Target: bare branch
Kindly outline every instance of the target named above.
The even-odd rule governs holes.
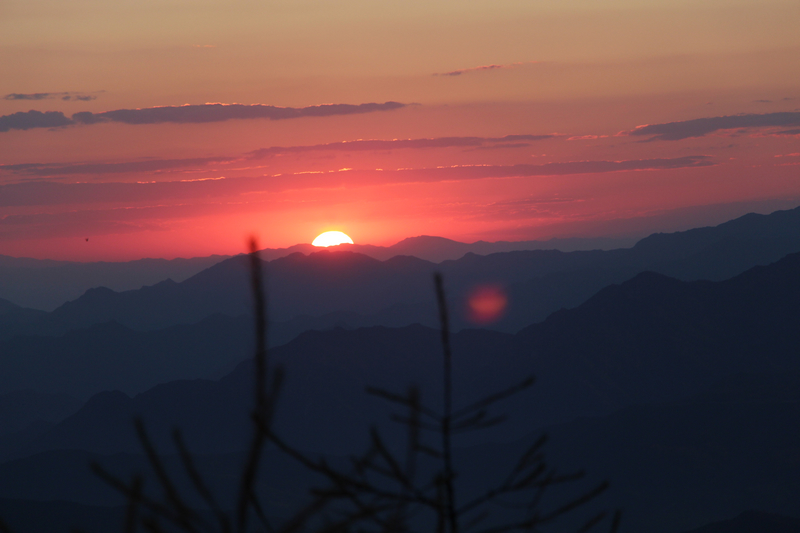
[[[178,525],[187,530],[192,530],[190,524],[193,522],[202,521],[199,515],[191,509],[185,504],[165,468],[158,453],[150,440],[142,420],[137,417],[134,421],[135,426],[141,445],[156,476],[164,490],[167,501],[171,503],[178,518]]]
[[[548,514],[544,515],[541,522],[547,522],[553,519],[577,508],[585,504],[598,496],[608,488],[609,484],[604,481],[591,490],[578,497]]]
[[[452,405],[452,356],[450,344],[450,337],[448,311],[443,283],[442,275],[438,272],[433,275],[441,327],[441,338],[443,353],[443,371],[444,387],[442,427],[442,457],[444,473],[445,504],[447,511],[447,521],[449,528],[449,533],[458,533],[458,519],[456,511],[454,480],[455,474],[452,462],[451,435]]]
[[[13,533],[12,529],[0,518],[0,533]]]
[[[612,523],[610,529],[610,533],[617,533],[620,526],[622,515],[622,511],[619,509],[617,509],[614,514],[612,519]]]
[[[541,449],[548,439],[547,434],[542,434],[526,451],[520,458],[516,466],[513,471],[513,473],[518,473],[528,466],[533,459],[536,453]]]
[[[176,428],[173,432],[173,437],[185,470],[193,485],[200,496],[204,499],[216,516],[222,532],[227,533],[231,532],[231,525],[229,517],[221,508],[210,490],[205,483],[195,465],[194,460],[183,439],[181,432]]]
[[[596,526],[599,522],[603,520],[607,514],[605,511],[602,511],[594,516],[589,520],[579,529],[578,529],[576,533],[586,533]]]
[[[490,405],[520,392],[530,387],[534,384],[535,380],[534,376],[529,376],[519,383],[497,393],[488,396],[474,403],[455,412],[452,416],[454,420],[460,417],[467,415],[476,410],[484,409]]]
[[[442,454],[438,451],[434,449],[424,445],[418,443],[416,450],[420,452],[428,455],[433,458],[440,459],[442,458]]]
[[[423,429],[430,431],[437,432],[437,433],[441,431],[441,425],[434,425],[429,423],[421,422],[416,423],[418,428]],[[395,414],[390,414],[390,420],[407,425],[413,422],[411,418]]]
[[[460,433],[488,428],[499,424],[507,420],[506,416],[503,415],[484,420],[469,419],[452,428],[454,433]]]
[[[250,266],[252,291],[254,298],[254,311],[256,342],[256,347],[254,360],[255,368],[255,406],[252,417],[259,419],[259,423],[263,425],[269,424],[269,400],[267,390],[267,329],[266,298],[263,287],[262,270],[262,263],[259,257],[257,244],[254,237],[250,239]],[[254,486],[266,436],[257,423],[253,432],[245,466],[242,471],[240,482],[237,510],[237,525],[240,533],[244,533],[247,528],[248,508],[254,500]]]
[[[163,529],[158,522],[156,516],[150,516],[152,517],[143,518],[142,522],[145,528],[152,533],[165,533]]]
[[[397,403],[407,407],[411,405],[408,397],[393,393],[384,389],[375,387],[368,386],[365,390],[369,394],[382,398],[391,402]],[[437,422],[441,422],[441,416],[431,409],[425,407],[418,403],[417,407],[420,412],[432,418]]]
[[[109,473],[101,466],[95,462],[91,462],[90,467],[96,475],[113,488],[122,494],[129,500],[138,497],[127,484],[115,476]],[[181,518],[169,507],[154,501],[140,493],[139,498],[140,503],[152,513],[159,515],[172,522],[178,525],[182,524]]]
[[[128,506],[126,511],[125,524],[124,529],[125,533],[135,533],[137,527],[139,506],[141,502],[143,481],[141,476],[135,476],[130,484],[131,495],[128,499]]]
[[[309,469],[324,475],[331,481],[336,483],[351,490],[359,490],[372,495],[389,499],[393,501],[406,501],[420,503],[433,506],[432,501],[428,500],[424,501],[420,501],[413,497],[403,494],[379,489],[366,482],[357,480],[353,478],[335,470],[328,466],[324,460],[317,462],[313,461],[287,444],[274,433],[270,433],[270,440],[276,444],[280,450],[292,457]]]

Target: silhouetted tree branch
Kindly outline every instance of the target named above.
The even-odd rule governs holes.
[[[488,428],[504,421],[506,417],[491,415],[488,410],[494,404],[524,391],[533,385],[534,377],[528,377],[516,384],[480,399],[458,410],[452,408],[452,358],[447,307],[442,277],[437,273],[434,282],[440,319],[443,356],[443,395],[441,412],[423,405],[417,387],[411,387],[405,395],[369,386],[366,392],[409,410],[406,415],[392,414],[391,419],[405,425],[408,433],[404,462],[394,455],[374,426],[370,432],[370,446],[360,459],[352,459],[352,472],[335,469],[323,459],[311,459],[272,432],[268,437],[284,452],[308,468],[326,477],[330,486],[311,490],[316,499],[310,507],[320,513],[337,503],[352,503],[350,512],[337,507],[336,512],[345,516],[338,524],[359,524],[362,531],[368,521],[381,532],[409,531],[409,519],[419,515],[419,507],[433,511],[436,517],[436,532],[457,533],[462,530],[474,530],[491,515],[486,507],[490,504],[523,510],[526,518],[480,529],[480,533],[497,533],[534,529],[547,524],[589,502],[606,490],[608,484],[604,482],[582,492],[549,512],[541,512],[538,508],[545,491],[554,486],[577,481],[585,477],[582,471],[562,475],[546,466],[542,449],[547,439],[543,435],[522,454],[503,482],[462,505],[457,505],[457,473],[453,460],[452,438],[458,433]],[[440,464],[427,481],[417,482],[418,463],[423,455]],[[606,511],[594,515],[578,530],[583,533],[591,530],[607,517]],[[439,434],[439,448],[423,443],[423,431]],[[526,494],[528,499],[520,505],[503,501],[506,496],[519,497]],[[616,532],[621,516],[617,511],[612,518],[610,532]],[[305,515],[295,517],[293,524],[308,524],[312,517]],[[327,531],[325,525],[318,530]]]
[[[129,500],[124,527],[126,533],[135,533],[139,526],[153,533],[165,531],[162,523],[189,533],[247,533],[253,529],[272,533],[373,531],[384,533],[398,533],[422,529],[446,533],[476,532],[497,533],[537,529],[593,500],[609,486],[604,482],[582,492],[549,511],[540,510],[542,498],[549,488],[583,479],[583,471],[562,475],[547,466],[542,449],[547,439],[543,435],[519,457],[501,483],[459,505],[457,473],[453,455],[453,438],[460,433],[488,428],[506,421],[504,416],[490,414],[491,406],[528,389],[535,383],[532,376],[459,409],[453,409],[452,355],[447,304],[442,275],[434,275],[434,286],[440,319],[443,369],[443,391],[441,411],[424,405],[418,387],[410,386],[404,395],[369,386],[366,392],[403,409],[405,414],[391,414],[391,419],[404,425],[407,436],[403,455],[398,455],[374,426],[369,431],[369,445],[363,454],[351,457],[347,468],[333,467],[324,457],[314,458],[285,441],[273,430],[273,420],[284,376],[282,367],[270,368],[267,350],[267,307],[262,270],[255,241],[250,241],[250,269],[253,294],[256,344],[254,358],[254,406],[250,417],[253,429],[239,481],[238,496],[234,512],[223,509],[199,471],[179,430],[173,431],[173,440],[188,480],[211,512],[205,514],[189,507],[170,476],[141,419],[135,421],[138,439],[164,496],[163,501],[144,494],[142,476],[136,476],[128,484],[94,463],[91,468],[104,480]],[[281,524],[272,525],[255,489],[264,448],[268,442],[310,471],[322,475],[325,485],[309,489],[310,502]],[[491,516],[491,506],[517,510],[521,518],[481,527]],[[599,511],[576,531],[585,533],[596,527],[609,516]],[[611,518],[610,531],[616,533],[621,516],[618,510]],[[424,513],[433,513],[434,523],[424,525]],[[8,528],[0,521],[0,533],[8,533]],[[257,526],[251,526],[251,515],[255,515]]]

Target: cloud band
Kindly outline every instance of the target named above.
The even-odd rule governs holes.
[[[288,174],[269,176],[226,179],[208,179],[143,183],[114,182],[100,183],[60,183],[45,181],[24,182],[0,186],[0,207],[74,204],[154,202],[205,198],[216,199],[254,192],[277,192],[296,189],[319,188],[355,187],[407,183],[426,183],[494,178],[537,177],[634,171],[662,170],[711,166],[715,164],[708,156],[688,156],[679,158],[614,161],[588,161],[553,163],[538,165],[478,165],[388,170],[349,170]]]
[[[170,106],[136,109],[121,109],[99,113],[85,112],[76,113],[70,118],[58,111],[42,112],[33,110],[0,117],[0,132],[6,132],[13,129],[20,130],[55,127],[77,124],[93,124],[111,122],[140,125],[169,123],[188,124],[218,122],[237,119],[262,119],[279,120],[308,117],[320,117],[359,114],[399,109],[407,105],[397,102],[384,103],[346,104],[325,104],[300,108],[282,107],[260,104],[247,105],[243,104],[222,104],[218,103],[198,105]]]
[[[623,135],[640,136],[652,136],[650,140],[680,140],[688,138],[699,137],[721,130],[751,128],[800,126],[800,112],[778,112],[765,114],[749,114],[713,117],[658,124],[643,125],[629,131],[622,132]]]

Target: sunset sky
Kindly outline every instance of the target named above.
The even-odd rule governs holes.
[[[247,235],[256,234],[264,247],[282,247],[309,241],[325,230],[342,230],[360,244],[389,245],[411,235],[437,235],[467,242],[606,236],[634,236],[718,223],[751,211],[765,212],[800,206],[800,1],[571,0],[371,0],[3,0],[0,9],[0,255],[89,261],[230,254],[244,251]]]

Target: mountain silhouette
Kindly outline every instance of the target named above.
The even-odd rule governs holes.
[[[0,395],[28,389],[37,393],[65,393],[84,399],[103,390],[118,389],[128,394],[137,394],[158,384],[179,379],[204,378],[218,378],[242,361],[252,356],[252,318],[247,316],[231,317],[216,313],[196,323],[171,326],[161,330],[137,331],[116,322],[108,322],[72,330],[60,335],[50,336],[18,335],[0,342]],[[330,313],[319,317],[301,315],[285,322],[273,322],[270,327],[269,340],[272,347],[285,344],[306,330],[328,330],[345,325],[349,328],[372,325],[374,318],[353,313]],[[382,322],[397,326],[407,324],[408,311],[398,305],[376,316]],[[24,416],[24,420],[33,421],[32,414]],[[2,408],[0,408],[0,429],[2,425]],[[430,322],[435,323],[432,309]]]
[[[662,533],[691,530],[726,517],[735,517],[748,508],[764,512],[712,526],[723,528],[749,526],[743,531],[767,531],[781,521],[766,518],[773,514],[794,517],[782,523],[796,523],[800,516],[796,502],[800,496],[800,467],[794,458],[800,433],[800,373],[783,372],[774,374],[740,374],[724,379],[690,398],[675,402],[631,406],[602,417],[576,419],[568,423],[546,428],[549,438],[546,451],[548,462],[563,471],[586,470],[592,480],[608,479],[610,487],[597,503],[600,508],[619,507],[624,510],[622,531]],[[499,457],[512,460],[535,438],[535,434],[518,441],[502,444],[487,444],[463,450],[457,458],[465,464],[485,464],[484,468],[474,474],[479,480],[506,466]]]
[[[18,258],[0,255],[0,296],[25,307],[50,311],[67,301],[77,298],[90,288],[104,286],[120,291],[136,289],[157,283],[168,278],[182,281],[230,256],[216,255],[186,259],[180,258],[169,260],[148,258],[124,262],[83,262],[43,260],[27,258]]]
[[[121,506],[114,508],[98,506],[83,505],[67,501],[46,502],[38,501],[25,501],[16,499],[0,499],[0,516],[4,517],[11,531],[24,531],[28,533],[50,533],[62,531],[78,530],[83,531],[116,531],[124,521],[126,506]]]
[[[366,446],[368,425],[374,422],[392,443],[400,440],[402,430],[388,419],[393,409],[364,395],[364,386],[375,385],[402,393],[410,382],[420,384],[424,401],[435,403],[442,394],[439,331],[413,322],[437,324],[429,274],[435,269],[444,272],[457,332],[453,336],[455,401],[457,405],[534,373],[538,381],[531,391],[501,404],[512,423],[465,441],[455,459],[478,468],[460,481],[473,493],[544,429],[551,435],[547,460],[562,471],[584,466],[594,480],[609,478],[612,486],[597,505],[625,508],[622,532],[690,533],[793,532],[800,489],[796,450],[800,437],[800,271],[798,209],[766,216],[750,215],[715,227],[647,237],[630,249],[606,251],[512,251],[482,255],[471,252],[439,264],[406,255],[383,259],[340,249],[272,258],[266,266],[270,284],[272,361],[286,366],[287,378],[276,421],[280,434],[302,450],[327,453],[333,462]],[[220,262],[179,283],[171,280],[124,293],[98,287],[49,314],[0,300],[0,464],[0,513],[22,529],[49,531],[61,523],[106,529],[121,522],[120,502],[84,468],[91,457],[126,477],[145,464],[130,420],[143,415],[157,448],[174,454],[170,433],[177,422],[216,491],[233,495],[230,473],[240,462],[250,429],[252,329],[246,255]],[[469,329],[461,312],[470,289],[484,283],[502,283],[510,297],[508,313],[496,331]],[[268,453],[269,482],[259,487],[285,509],[297,508],[313,475]],[[178,467],[178,458],[170,456],[169,469]]]
[[[464,243],[441,237],[424,235],[407,238],[391,246],[383,247],[343,244],[338,248],[344,251],[352,251],[364,254],[379,260],[386,260],[398,255],[408,255],[436,263],[448,260],[456,260],[469,253],[483,255],[513,251],[544,250],[555,250],[566,252],[584,250],[614,249],[632,245],[635,241],[630,239],[600,238],[556,238],[543,241],[499,241],[495,242],[477,241],[473,243]]]
[[[561,311],[513,336],[484,330],[465,330],[454,335],[456,392],[473,397],[533,373],[539,378],[531,393],[507,405],[517,425],[501,438],[512,439],[537,427],[566,422],[580,416],[602,416],[632,405],[674,401],[695,395],[716,382],[743,373],[800,372],[800,327],[800,254],[793,254],[771,265],[755,268],[724,282],[684,282],[653,273],[643,273],[620,285],[607,287],[575,309]],[[352,330],[311,331],[272,351],[272,357],[286,366],[288,379],[277,424],[287,435],[308,448],[333,452],[351,450],[363,437],[363,427],[372,421],[385,419],[386,411],[375,402],[364,402],[363,388],[370,384],[399,391],[416,381],[431,398],[438,398],[440,375],[438,332],[421,325],[402,328],[375,327]],[[134,451],[136,444],[123,427],[134,413],[143,414],[166,444],[171,424],[178,419],[201,453],[233,452],[246,434],[251,371],[249,360],[219,381],[183,381],[164,384],[130,398],[121,392],[92,401],[27,447],[25,451],[72,448],[101,452]]]
[[[0,436],[22,431],[35,423],[54,423],[60,421],[79,409],[83,403],[80,399],[64,393],[42,393],[31,390],[16,390],[16,391],[0,395]]]
[[[179,282],[231,256],[224,255],[166,260],[149,258],[122,262],[75,262],[18,258],[0,255],[0,296],[26,307],[51,311],[67,301],[74,300],[91,288],[106,287],[118,292],[137,289],[171,279]],[[409,255],[437,263],[449,259],[457,259],[468,253],[485,254],[517,250],[556,249],[564,251],[617,248],[634,244],[631,239],[595,238],[572,238],[541,241],[489,242],[464,243],[440,237],[419,236],[405,239],[391,246],[359,245],[342,245],[336,248],[341,251],[352,251],[383,261],[399,255]],[[297,253],[307,255],[321,249],[308,243],[282,248],[265,249],[260,252],[263,259],[269,261]]]
[[[102,390],[117,389],[133,394],[141,392],[157,384],[181,378],[220,378],[252,353],[252,320],[244,318],[235,319],[220,315],[215,315],[196,324],[176,326],[157,331],[137,332],[115,322],[94,325],[86,329],[75,330],[58,337],[18,336],[1,344],[0,368],[0,393],[29,389],[40,393],[53,392],[64,393],[83,399]]]
[[[742,513],[734,518],[709,524],[693,530],[687,533],[749,533],[753,532],[764,533],[800,533],[800,518],[793,518],[785,516],[757,511],[747,511]]]
[[[545,450],[549,464],[564,472],[583,467],[590,473],[590,480],[609,479],[611,487],[594,506],[598,508],[621,506],[625,511],[622,532],[649,531],[653,533],[685,532],[707,524],[700,532],[774,531],[780,533],[794,531],[782,528],[798,524],[796,502],[800,494],[800,469],[794,460],[800,424],[800,374],[786,372],[779,374],[739,374],[718,382],[693,397],[676,402],[632,406],[598,418],[583,417],[564,424],[543,428],[550,438]],[[0,464],[0,498],[14,497],[32,500],[68,500],[76,504],[113,507],[122,503],[120,496],[104,487],[85,466],[92,459],[122,476],[145,469],[146,461],[140,452],[103,454],[74,450],[48,451]],[[458,479],[465,494],[476,493],[540,434],[536,432],[508,443],[491,442],[456,449],[454,461],[465,466]],[[279,515],[283,509],[299,508],[304,502],[304,489],[316,480],[313,475],[273,449],[267,450],[260,494],[270,494],[271,512]],[[244,459],[242,453],[196,455],[197,463],[216,493],[228,500],[236,493],[235,480],[230,475]],[[124,400],[121,395],[101,395],[92,402],[91,411],[111,410]],[[181,471],[172,447],[159,443],[170,472]],[[198,508],[202,503],[186,479],[175,477]],[[568,520],[553,531],[575,531]],[[132,436],[130,421],[116,428]],[[762,510],[740,514],[742,509]],[[737,517],[719,522],[720,517]],[[342,459],[330,456],[332,463]]]
[[[597,505],[625,508],[623,532],[673,533],[703,527],[733,527],[754,523],[745,515],[722,525],[710,523],[754,508],[770,514],[792,516],[800,493],[800,469],[794,460],[800,428],[800,252],[723,281],[683,281],[653,272],[642,272],[624,283],[608,286],[574,309],[562,310],[513,334],[467,328],[453,335],[455,405],[534,373],[538,380],[532,390],[501,405],[512,423],[491,434],[469,440],[455,454],[461,464],[480,465],[464,482],[468,491],[477,489],[542,430],[549,432],[548,461],[563,471],[584,466],[595,480],[609,478],[612,487]],[[187,379],[164,383],[132,396],[119,391],[100,392],[67,418],[0,437],[0,498],[22,494],[30,500],[67,498],[86,516],[86,505],[103,505],[98,517],[116,504],[103,498],[88,474],[75,473],[88,457],[101,457],[125,476],[143,462],[131,421],[134,415],[142,415],[158,449],[172,451],[170,432],[177,423],[219,490],[226,491],[229,470],[248,440],[252,382],[252,364],[247,360],[220,379]],[[377,327],[308,331],[270,352],[271,361],[285,365],[287,378],[278,413],[277,428],[284,438],[305,450],[341,455],[364,449],[367,439],[366,427],[374,421],[392,443],[400,439],[399,429],[387,419],[392,409],[364,395],[366,384],[402,392],[410,382],[420,384],[424,402],[436,402],[442,393],[439,331],[417,324],[400,328]],[[168,358],[169,347],[199,336],[184,352],[199,358],[206,342],[210,361],[214,337],[249,338],[249,319],[217,315],[200,324],[140,333],[114,323],[74,332],[63,338],[17,338],[7,342],[76,343],[76,352],[84,353],[90,342],[131,345],[130,361],[139,357]],[[302,484],[310,480],[279,461],[270,464],[290,486],[270,485],[289,509],[301,500]],[[324,254],[342,261],[340,275],[346,280],[348,260],[367,268],[375,263],[356,254]],[[106,341],[94,339],[93,328],[112,333]],[[762,514],[764,527],[775,525]]]
[[[468,299],[472,289],[488,284],[503,286],[510,298],[505,318],[489,327],[512,333],[562,308],[576,306],[606,285],[622,282],[643,271],[654,271],[687,281],[699,279],[720,280],[759,264],[765,265],[800,249],[800,208],[766,215],[748,215],[716,227],[649,236],[630,249],[565,252],[543,250],[496,253],[484,256],[469,253],[458,259],[437,264],[404,255],[381,261],[353,252],[329,249],[305,255],[296,253],[267,262],[271,317],[280,323],[301,316],[319,317],[333,313],[359,315],[358,325],[397,325],[419,323],[434,325],[430,275],[435,269],[443,273],[447,281],[455,329],[469,327]],[[136,330],[153,330],[179,324],[195,323],[217,312],[235,317],[250,312],[250,302],[246,256],[237,256],[218,263],[180,283],[169,280],[142,289],[118,293],[105,288],[96,288],[31,323],[0,326],[0,339],[19,334],[54,335],[112,320]]]
[[[7,300],[0,299],[0,339],[5,331],[13,333],[20,332],[32,327],[35,328],[37,324],[47,320],[47,314],[43,311],[21,307]]]

